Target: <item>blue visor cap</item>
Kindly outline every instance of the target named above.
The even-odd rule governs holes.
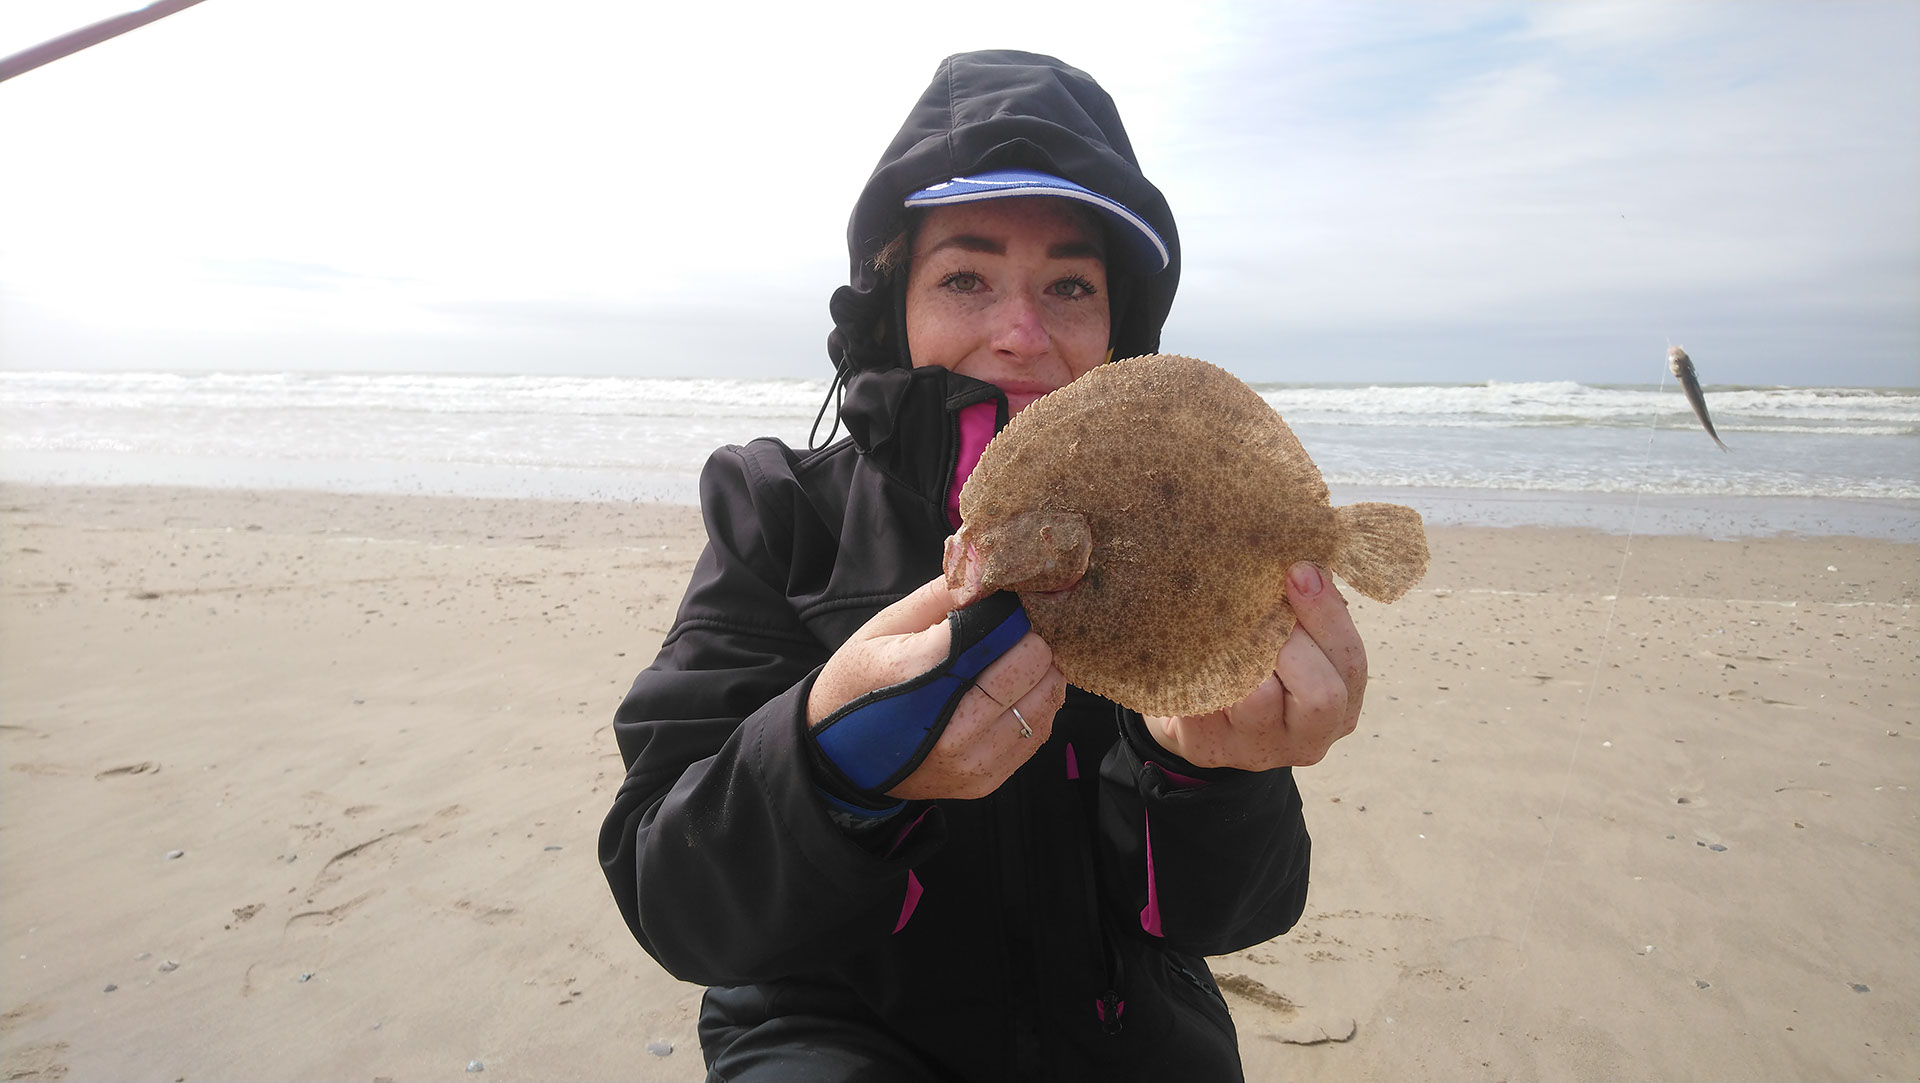
[[[906,208],[925,208],[1004,198],[1045,196],[1072,199],[1099,210],[1112,227],[1111,234],[1124,249],[1128,264],[1150,275],[1166,269],[1171,257],[1164,241],[1147,221],[1119,202],[1063,178],[1046,173],[1024,170],[998,170],[953,179],[916,191],[903,200]]]

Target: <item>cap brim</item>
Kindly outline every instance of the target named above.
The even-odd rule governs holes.
[[[1149,223],[1119,202],[1066,179],[1046,173],[1024,170],[998,170],[954,179],[924,188],[909,195],[902,204],[908,208],[924,208],[969,203],[1002,198],[1047,197],[1071,199],[1099,210],[1114,227],[1113,235],[1126,249],[1130,262],[1149,275],[1166,269],[1171,259],[1168,247]]]

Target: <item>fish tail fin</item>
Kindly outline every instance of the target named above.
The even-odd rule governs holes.
[[[1701,418],[1706,430],[1710,436],[1724,453],[1731,450],[1718,436],[1710,420],[1707,419],[1703,409]]]
[[[1343,541],[1328,568],[1368,598],[1390,603],[1401,597],[1423,577],[1429,565],[1429,552],[1422,517],[1411,508],[1387,503],[1359,503],[1333,509]]]

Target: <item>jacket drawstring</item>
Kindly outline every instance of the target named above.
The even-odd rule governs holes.
[[[851,360],[843,357],[835,366],[835,373],[822,404],[810,429],[808,444],[809,451],[824,446],[816,440],[818,426],[831,405],[833,411],[834,420],[826,442],[831,443],[837,434],[841,419],[840,413],[844,398],[844,390],[847,374],[851,366]]]

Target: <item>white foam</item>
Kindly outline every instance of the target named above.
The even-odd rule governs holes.
[[[76,480],[138,460],[140,478],[163,481],[170,463],[198,478],[225,468],[256,482],[265,475],[312,476],[321,464],[341,479],[397,475],[416,467],[456,488],[484,475],[491,492],[510,478],[586,477],[691,479],[714,447],[772,434],[801,447],[828,386],[826,381],[339,373],[122,373],[0,372],[0,473],[13,478],[49,468]],[[1734,450],[1724,454],[1707,439],[1676,388],[1595,386],[1563,381],[1461,385],[1261,385],[1259,391],[1283,413],[1332,484],[1498,492],[1907,501],[1920,498],[1920,392],[1837,388],[1710,388],[1715,425]]]

